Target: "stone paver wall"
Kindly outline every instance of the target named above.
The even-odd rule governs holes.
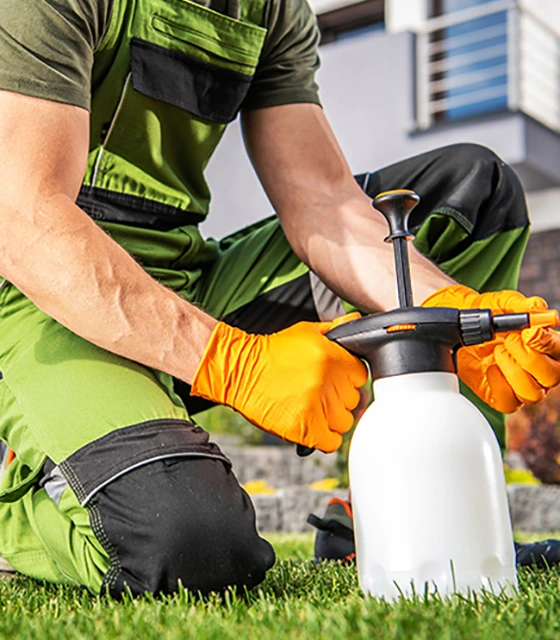
[[[314,491],[305,487],[291,487],[279,491],[273,495],[252,495],[257,514],[257,525],[260,531],[273,531],[296,532],[315,530],[305,522],[310,512],[322,517],[328,500],[334,496],[345,498],[346,493],[343,489],[330,492]],[[560,486],[507,485],[508,500],[514,529],[527,532],[560,532]]]
[[[256,480],[266,480],[267,484],[276,489],[298,485],[304,486],[328,477],[335,477],[339,474],[336,469],[336,455],[326,455],[317,451],[310,456],[303,458],[297,456],[295,446],[255,446],[239,447],[229,440],[218,437],[214,439],[231,461],[233,465],[233,470],[238,480],[242,484]]]
[[[295,448],[286,446],[238,447],[231,441],[219,441],[220,446],[232,461],[235,474],[242,485],[254,480],[265,480],[268,486],[276,490],[273,494],[251,494],[257,513],[257,527],[264,532],[270,531],[297,532],[314,530],[306,521],[309,512],[322,517],[328,501],[333,496],[345,499],[347,491],[339,488],[332,491],[313,490],[309,485],[324,478],[336,476],[336,455],[327,456],[318,452],[307,458],[299,458],[295,453]],[[510,510],[514,529],[530,532],[560,532],[560,486],[545,485],[537,486],[512,484],[507,487]]]

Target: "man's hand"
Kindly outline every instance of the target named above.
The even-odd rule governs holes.
[[[547,390],[560,383],[560,334],[549,329],[531,328],[518,333],[497,334],[493,340],[482,344],[458,349],[457,360],[459,377],[480,397],[491,406],[503,413],[512,413],[525,404],[533,404],[544,398]],[[546,309],[548,304],[540,297],[527,298],[517,291],[501,291],[480,294],[469,288],[459,284],[438,290],[424,301],[421,306],[434,307],[448,307],[462,309],[489,308],[495,313],[522,313]]]
[[[359,402],[358,388],[367,381],[367,370],[361,361],[323,335],[337,323],[317,323],[301,322],[273,335],[252,335],[222,323],[216,326],[194,378],[191,393],[233,407],[257,426],[288,441],[319,449],[325,452],[333,452],[341,445],[342,435],[351,428],[353,421],[351,411]]]

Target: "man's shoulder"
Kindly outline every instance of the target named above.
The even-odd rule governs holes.
[[[320,37],[316,17],[307,0],[269,0],[264,17],[264,25],[268,31],[255,79],[244,102],[243,108],[251,110],[294,103],[311,103],[320,104],[317,85],[315,81],[315,73],[319,66],[318,46]]]
[[[267,0],[265,7],[264,27],[269,28],[275,28],[278,22],[287,23],[292,23],[297,20],[303,20],[305,21],[311,17],[314,19],[314,12],[308,0]]]
[[[41,98],[64,102],[88,108],[93,56],[109,25],[113,0],[3,0],[0,15],[0,88]]]

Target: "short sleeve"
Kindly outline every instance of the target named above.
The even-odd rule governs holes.
[[[319,63],[318,47],[320,36],[315,15],[306,0],[269,0],[265,16],[265,25],[268,31],[258,67],[249,91],[243,105],[243,109],[254,109],[301,102],[320,104],[315,76]]]
[[[75,105],[90,109],[91,76],[94,52],[101,41],[110,21],[111,0],[3,0],[0,15],[0,89],[7,90],[32,96]]]

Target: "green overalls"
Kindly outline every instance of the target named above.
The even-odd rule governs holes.
[[[96,56],[92,81],[91,152],[78,204],[139,261],[152,276],[217,317],[249,330],[268,332],[301,320],[318,320],[343,309],[292,252],[276,219],[266,220],[219,242],[203,239],[196,226],[206,215],[210,198],[203,171],[228,122],[236,117],[257,65],[266,32],[262,27],[264,0],[226,2],[227,15],[186,0],[124,0],[116,3],[110,27]],[[161,421],[188,425],[188,390],[182,382],[95,347],[46,316],[7,282],[0,288],[0,437],[18,454],[2,481],[0,497],[0,553],[18,570],[35,578],[84,585],[98,592],[113,562],[91,499],[114,479],[108,472],[95,479],[81,475],[86,451],[120,432]],[[514,288],[529,228],[522,193],[514,173],[490,152],[468,144],[427,154],[357,179],[369,194],[393,188],[414,188],[424,198],[412,222],[419,248],[459,281],[479,289]],[[170,454],[226,459],[218,450],[199,442],[193,450],[166,445]],[[134,469],[154,459],[138,450]],[[134,467],[120,464],[115,478]]]

